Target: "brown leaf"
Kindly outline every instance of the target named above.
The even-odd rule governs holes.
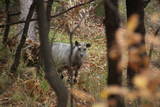
[[[93,102],[91,103],[95,102],[95,98],[91,95],[83,91],[73,88],[71,89],[70,90],[71,94],[76,98],[83,100],[87,102]]]

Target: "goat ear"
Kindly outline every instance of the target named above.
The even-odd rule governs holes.
[[[86,45],[87,48],[91,47],[91,45],[92,44],[88,43]]]
[[[79,42],[77,41],[75,41],[75,46],[79,46]]]

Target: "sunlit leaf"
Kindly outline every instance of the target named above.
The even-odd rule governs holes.
[[[132,15],[129,19],[129,20],[127,24],[127,30],[133,32],[137,26],[138,24],[138,20],[139,16],[136,14]]]

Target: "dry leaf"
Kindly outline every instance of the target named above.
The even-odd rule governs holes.
[[[76,98],[89,102],[93,102],[91,103],[95,102],[95,98],[91,95],[83,91],[73,88],[71,89],[70,90],[71,94]]]
[[[128,94],[128,89],[122,87],[114,86],[109,86],[111,87],[106,87],[100,94],[101,98],[106,99],[109,95],[114,94],[120,95],[124,95]]]
[[[127,24],[127,31],[133,32],[137,26],[138,24],[138,17],[140,17],[136,14],[133,14],[129,19],[128,23]]]

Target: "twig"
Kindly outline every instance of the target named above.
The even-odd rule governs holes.
[[[11,67],[10,71],[12,72],[16,72],[17,68],[19,65],[20,58],[21,56],[21,52],[22,48],[25,43],[28,31],[30,20],[32,17],[34,12],[35,6],[36,3],[34,1],[31,5],[28,15],[26,19],[24,27],[22,36],[19,44],[16,50],[14,62]]]
[[[61,12],[51,16],[50,18],[55,18],[68,12],[74,9],[79,7],[90,3],[94,1],[95,0],[89,0],[88,2],[82,3],[79,4],[69,8]],[[18,24],[25,23],[25,20],[20,20],[22,21],[19,21],[11,23],[0,25],[0,28],[3,28],[7,25],[13,25]],[[35,21],[38,19],[36,18],[32,19],[29,20],[31,21]]]
[[[17,12],[15,13],[10,13],[9,16],[14,16],[22,14],[20,13],[22,12]]]

